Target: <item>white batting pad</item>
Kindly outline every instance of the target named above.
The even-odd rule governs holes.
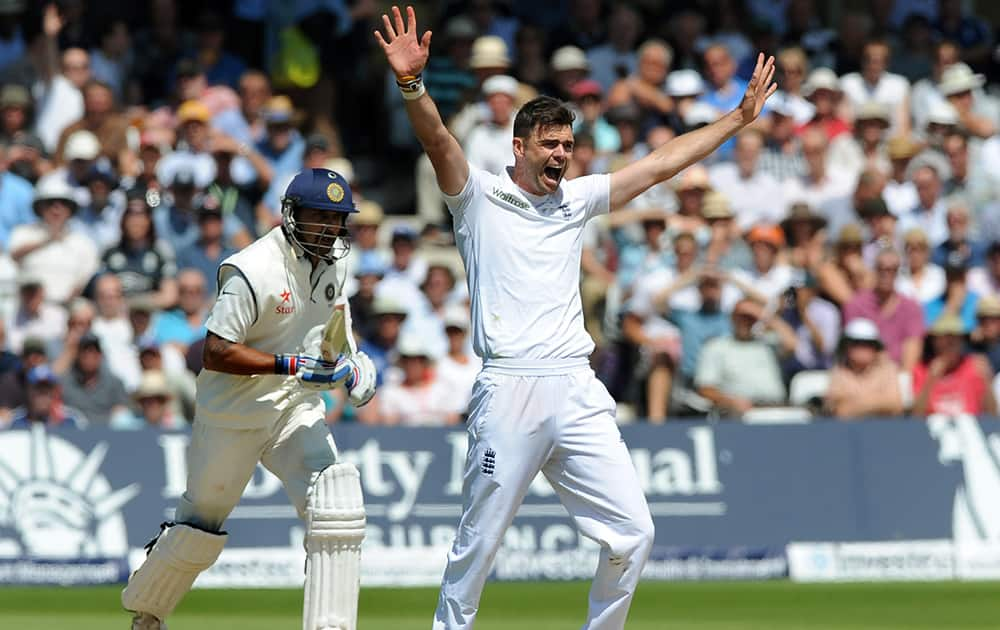
[[[323,470],[317,477],[311,489],[308,501],[305,543],[307,555],[303,618],[303,630],[357,630],[357,609],[360,580],[360,556],[366,521],[359,472],[352,464],[335,464]]]
[[[198,574],[209,567],[216,561],[224,546],[228,537],[226,533],[211,533],[183,524],[175,524],[166,528],[160,535],[146,559],[140,567],[130,578],[121,598],[124,608],[131,611],[150,613],[162,620],[171,613],[191,587]]]

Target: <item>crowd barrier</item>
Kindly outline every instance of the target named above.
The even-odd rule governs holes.
[[[815,421],[807,425],[753,426],[678,421],[662,426],[631,425],[622,428],[656,525],[655,547],[645,573],[647,579],[759,579],[785,577],[807,580],[1000,578],[1000,421],[936,417],[927,420]],[[66,584],[121,583],[142,559],[144,545],[168,519],[185,486],[188,432],[134,432],[49,430],[37,428],[0,432],[0,584]],[[363,558],[364,585],[433,585],[438,583],[461,510],[461,492],[467,434],[461,429],[401,429],[344,425],[333,428],[341,457],[359,466],[366,499],[369,526]],[[218,563],[198,580],[201,587],[281,587],[302,585],[303,575],[302,527],[276,478],[259,466],[227,524],[230,540]],[[498,580],[555,580],[585,578],[592,574],[598,557],[596,544],[579,536],[546,480],[537,478],[503,543],[492,577]],[[494,465],[509,465],[501,452]]]

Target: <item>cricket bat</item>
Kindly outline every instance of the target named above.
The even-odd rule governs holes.
[[[322,357],[329,361],[335,361],[339,355],[351,356],[357,352],[356,344],[353,333],[350,312],[346,300],[340,299],[335,303],[333,312],[324,328],[320,346]]]

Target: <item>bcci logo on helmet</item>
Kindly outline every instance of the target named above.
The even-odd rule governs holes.
[[[330,183],[326,190],[328,198],[335,203],[339,203],[344,199],[345,193],[343,187],[337,183]]]
[[[33,426],[30,431],[10,431],[0,435],[0,557],[26,557],[56,559],[97,558],[121,558],[128,553],[126,523],[119,510],[139,493],[139,484],[134,483],[115,491],[99,470],[109,448],[106,442],[99,443],[87,454],[71,443],[54,435],[48,435],[42,426]]]
[[[943,464],[961,464],[964,480],[958,484],[953,502],[952,525],[952,535],[955,542],[1000,543],[1000,434],[984,435],[979,422],[973,416],[967,415],[954,416],[936,415],[928,418],[928,426],[931,436],[938,441],[938,461]]]

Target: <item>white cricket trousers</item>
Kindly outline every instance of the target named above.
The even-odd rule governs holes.
[[[581,533],[602,545],[598,567],[591,589],[585,630],[619,630],[624,628],[629,606],[653,542],[654,526],[634,468],[615,421],[615,403],[585,361],[553,362],[490,360],[477,379],[473,390],[468,427],[470,437],[464,475],[463,515],[449,556],[433,625],[434,630],[466,630],[474,627],[481,593],[500,544],[533,479],[540,470],[550,482]]]
[[[300,518],[304,518],[309,488],[315,476],[325,468],[336,463],[336,450],[333,438],[325,422],[323,403],[306,402],[287,409],[271,427],[256,429],[231,429],[214,425],[205,425],[195,421],[188,450],[187,487],[176,509],[175,521],[193,524],[208,531],[221,531],[223,523],[238,503],[259,461],[280,479]]]

